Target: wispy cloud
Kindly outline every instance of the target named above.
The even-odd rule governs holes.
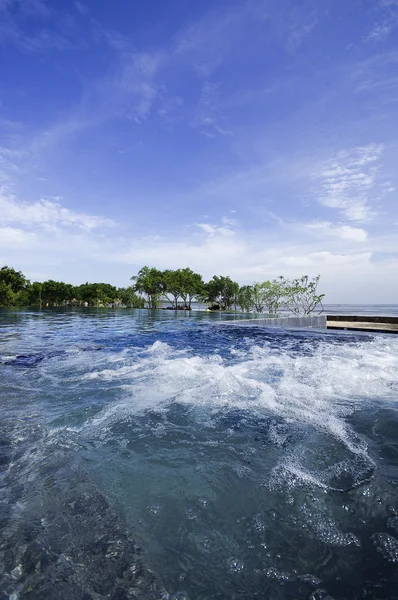
[[[19,201],[16,197],[0,194],[0,224],[13,224],[46,228],[69,227],[76,227],[90,230],[101,227],[113,226],[115,222],[106,218],[73,211],[61,205],[62,198],[42,199],[35,203],[28,203]]]
[[[233,221],[223,218],[223,226],[206,223],[198,223],[197,227],[208,236],[211,237],[219,236],[223,237],[227,237],[231,236],[235,233],[231,227]]]
[[[289,7],[285,19],[287,30],[287,34],[285,38],[285,43],[288,50],[292,52],[296,52],[314,30],[318,23],[319,19],[316,9],[311,5],[306,7],[304,2],[299,5],[295,5]]]
[[[21,52],[26,53],[40,53],[55,49],[60,51],[85,47],[85,41],[75,29],[73,17],[66,12],[59,10],[55,11],[53,5],[45,0],[0,0],[0,12],[3,16],[0,20],[0,45],[11,45]]]
[[[218,134],[221,135],[232,135],[232,131],[227,127],[227,119],[220,109],[220,92],[221,82],[215,82],[205,81],[202,87],[198,105],[198,112],[193,122],[193,126],[198,128],[201,133],[211,138]]]
[[[30,248],[36,237],[36,234],[32,232],[27,232],[18,228],[6,227],[0,227],[0,249],[6,250],[15,249],[20,249],[25,252],[29,251]]]
[[[75,1],[74,4],[77,10],[83,15],[87,15],[89,12],[89,8],[83,3],[79,1]]]
[[[75,48],[82,44],[77,41],[73,42],[62,34],[51,29],[43,28],[35,34],[27,35],[14,21],[10,21],[0,23],[0,44],[5,45],[10,44],[22,52],[39,52],[52,49],[63,50],[70,48]]]
[[[339,224],[326,221],[312,221],[301,225],[308,230],[323,238],[326,236],[336,237],[342,240],[348,240],[358,242],[365,242],[368,237],[368,232],[362,228],[352,227],[351,225]]]
[[[156,79],[156,75],[162,63],[162,56],[158,54],[131,52],[120,56],[116,67],[103,77],[86,85],[79,103],[71,108],[70,112],[24,143],[24,147],[29,151],[35,153],[69,141],[86,130],[101,126],[112,120],[121,118],[140,123],[146,120],[154,110],[154,106],[160,95],[161,85]]]
[[[383,146],[379,144],[370,144],[366,146],[357,147],[339,152],[336,157],[324,163],[314,175],[319,184],[316,194],[319,202],[327,207],[337,209],[348,219],[354,221],[367,221],[376,215],[374,204],[378,197],[378,188],[379,160],[383,151]]]
[[[390,37],[393,32],[398,28],[398,4],[397,0],[379,0],[378,5],[380,13],[380,17],[374,25],[367,38],[372,41],[379,42],[383,41]]]
[[[236,224],[225,217],[218,223],[204,222],[196,224],[195,228],[186,228],[185,234],[179,229],[179,235],[158,235],[155,228],[150,236],[137,235],[132,239],[100,228],[111,223],[106,219],[69,210],[56,199],[29,204],[9,197],[0,207],[3,218],[0,222],[0,262],[8,262],[11,255],[16,266],[32,278],[39,263],[46,277],[57,278],[62,264],[62,278],[75,283],[92,278],[94,272],[104,279],[120,285],[144,264],[154,265],[160,268],[176,268],[188,265],[203,274],[206,280],[216,273],[227,274],[242,283],[271,278],[281,275],[296,276],[306,272],[310,274],[322,273],[322,290],[329,294],[330,301],[351,301],[357,293],[364,292],[361,287],[370,278],[375,282],[393,278],[398,271],[398,262],[391,253],[396,247],[394,234],[390,239],[367,241],[364,230],[344,224],[338,225],[328,222],[296,224],[307,237],[282,235],[280,230],[273,235],[263,230],[249,232],[234,228]],[[389,261],[374,262],[374,254],[379,250],[389,253]],[[362,252],[352,251],[352,244],[363,240],[364,248]],[[379,298],[374,294],[374,302]]]
[[[26,16],[33,16],[45,19],[49,17],[52,12],[48,0],[0,0],[0,11],[10,11],[14,9]]]

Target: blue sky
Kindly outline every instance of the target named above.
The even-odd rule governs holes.
[[[398,0],[145,0],[0,0],[0,262],[21,269],[31,280],[53,278],[76,283],[101,280],[124,286],[143,264],[164,268],[191,267],[209,278],[214,274],[227,274],[243,284],[283,276],[320,275],[329,302],[397,302],[398,296]]]

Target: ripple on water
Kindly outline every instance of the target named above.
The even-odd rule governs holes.
[[[0,574],[1,586],[9,596],[24,594],[29,600],[50,597],[55,584],[61,598],[167,598],[166,588],[173,598],[297,599],[394,598],[398,584],[394,569],[398,558],[396,503],[396,397],[398,382],[398,340],[379,336],[267,331],[260,328],[220,327],[148,314],[131,314],[29,317],[2,326],[17,333],[0,338],[2,418],[0,440],[0,490],[5,500],[0,515],[1,538],[0,551],[6,569]],[[145,551],[138,552],[136,537]]]

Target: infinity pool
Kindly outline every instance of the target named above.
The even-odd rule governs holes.
[[[0,318],[0,599],[178,599],[385,599],[398,598],[398,336],[268,329],[219,323],[219,315],[200,313],[176,315],[170,311],[1,311]]]

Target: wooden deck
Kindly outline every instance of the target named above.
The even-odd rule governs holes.
[[[327,315],[327,329],[343,329],[357,331],[381,332],[390,333],[398,333],[398,317],[392,316],[372,316],[350,315]]]

